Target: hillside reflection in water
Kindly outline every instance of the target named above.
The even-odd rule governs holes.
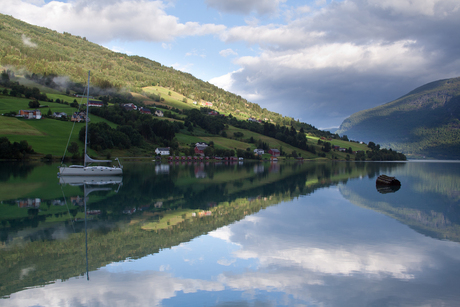
[[[460,200],[460,163],[319,163],[315,162],[258,164],[245,162],[231,165],[194,163],[176,164],[126,163],[121,188],[91,193],[87,198],[89,282],[86,278],[84,210],[82,206],[83,190],[80,186],[59,185],[56,176],[56,165],[23,165],[19,168],[3,168],[0,174],[1,212],[0,286],[3,306],[233,306],[307,306],[427,305],[458,306],[460,299],[456,286],[460,280],[459,210]],[[383,195],[375,189],[375,180],[380,173],[395,176],[402,182],[401,190]]]

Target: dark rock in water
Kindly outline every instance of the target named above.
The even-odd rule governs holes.
[[[376,185],[386,185],[395,186],[399,186],[401,185],[400,181],[395,178],[396,177],[392,177],[385,175],[381,175],[377,178],[376,183]]]
[[[383,194],[389,193],[393,193],[399,190],[401,186],[401,182],[394,177],[392,177],[385,175],[381,175],[377,178],[376,183],[376,185],[377,191]]]

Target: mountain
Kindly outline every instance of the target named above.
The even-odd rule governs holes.
[[[268,110],[246,100],[240,96],[223,90],[209,83],[196,78],[190,74],[179,71],[143,57],[118,53],[88,41],[85,37],[75,36],[67,32],[61,33],[45,28],[31,25],[7,15],[0,14],[0,65],[6,68],[13,67],[16,73],[56,76],[56,83],[65,84],[62,76],[66,76],[73,82],[86,83],[87,71],[91,70],[91,85],[105,89],[114,88],[148,96],[148,87],[159,86],[179,93],[191,102],[195,101],[212,102],[215,109],[224,113],[245,119],[252,117],[283,125],[291,125],[294,119]]]
[[[337,133],[341,135],[346,135],[350,139],[357,139],[363,141],[372,141],[384,147],[400,151],[410,157],[423,157],[439,159],[460,159],[460,77],[428,83],[393,101],[377,107],[355,113],[343,121]]]

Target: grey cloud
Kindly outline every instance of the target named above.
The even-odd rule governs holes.
[[[255,12],[260,15],[268,14],[272,14],[276,12],[278,8],[279,3],[285,1],[279,0],[205,0],[205,2],[208,6],[223,12],[228,13],[233,13],[249,15],[251,12]]]
[[[263,93],[263,97],[252,101],[279,113],[297,118],[319,127],[339,126],[343,119],[355,112],[391,101],[428,82],[460,75],[460,61],[457,54],[460,47],[460,11],[455,1],[439,1],[431,8],[404,1],[398,7],[398,2],[388,1],[376,2],[360,0],[341,2],[334,2],[315,14],[298,19],[286,25],[271,25],[241,29],[233,28],[220,37],[225,41],[232,42],[241,40],[260,45],[263,52],[252,61],[240,59],[239,63],[243,69],[233,74],[232,78],[234,82],[230,90],[238,93],[244,97],[249,97],[251,93]],[[334,45],[338,47],[348,45],[352,48],[362,49],[360,57],[347,64],[349,54],[334,55]],[[320,62],[314,59],[319,56],[323,61],[332,59],[331,63],[323,67],[302,67],[302,60],[316,66]],[[300,60],[298,67],[283,65],[282,61],[272,60],[278,57],[284,61],[290,58]],[[304,53],[315,48],[332,54]],[[300,33],[294,38],[286,40],[284,33]],[[248,38],[248,33],[259,33]],[[332,46],[328,50],[323,47]]]

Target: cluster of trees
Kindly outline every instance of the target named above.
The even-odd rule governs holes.
[[[88,127],[88,136],[90,148],[98,151],[100,150],[117,148],[122,149],[129,149],[132,144],[130,139],[128,135],[118,129],[120,128],[115,129],[111,128],[107,123],[100,122],[102,123],[90,124]],[[84,142],[85,138],[85,128],[82,128],[79,133],[79,140]],[[134,130],[134,135],[139,135],[139,133]]]
[[[35,153],[31,146],[25,140],[18,142],[11,143],[7,137],[0,137],[0,159],[25,159],[31,154]]]
[[[213,116],[207,115],[211,109],[208,108],[201,108],[200,111],[193,109],[183,113],[187,114],[187,118],[185,126],[189,126],[188,122],[192,123],[201,127],[211,134],[222,134],[225,138],[227,135],[224,129],[229,124],[239,128],[248,130],[271,137],[303,150],[305,150],[316,153],[314,145],[308,146],[304,129],[301,127],[298,133],[294,126],[288,127],[265,122],[263,124],[247,121],[239,120],[231,115],[227,117],[221,116]],[[240,138],[244,135],[238,134],[233,137]],[[254,140],[247,140],[251,143],[254,143]]]
[[[187,117],[187,121],[199,126],[204,129],[208,132],[212,134],[219,134],[223,131],[225,127],[226,121],[225,117],[217,116],[212,116],[206,115],[209,109],[205,108],[200,109],[202,110],[192,109],[186,113]]]
[[[391,149],[385,149],[387,148],[380,149],[380,145],[376,144],[373,142],[369,142],[368,146],[370,150],[366,152],[368,158],[374,161],[404,161],[407,159],[405,155],[401,153],[394,151],[390,148]]]
[[[175,133],[184,128],[183,122],[172,122],[156,119],[149,115],[134,111],[126,111],[118,104],[110,108],[90,108],[90,113],[106,119],[120,126],[116,129],[94,124],[90,124],[88,130],[91,134],[91,129],[95,129],[98,133],[91,136],[91,147],[100,145],[102,149],[107,148],[111,148],[112,143],[114,147],[127,148],[131,146],[143,146],[143,139],[149,142],[168,147],[177,148],[179,144],[174,139]],[[103,132],[108,133],[111,137],[110,141],[104,139]]]
[[[10,80],[10,76],[14,76],[14,72],[4,70],[1,74],[1,84],[5,87],[2,94],[11,96],[16,97],[24,97],[28,99],[33,99],[36,101],[40,100],[43,101],[50,101],[45,93],[40,93],[40,90],[36,87],[29,88],[16,82]],[[7,88],[11,88],[9,94]]]

